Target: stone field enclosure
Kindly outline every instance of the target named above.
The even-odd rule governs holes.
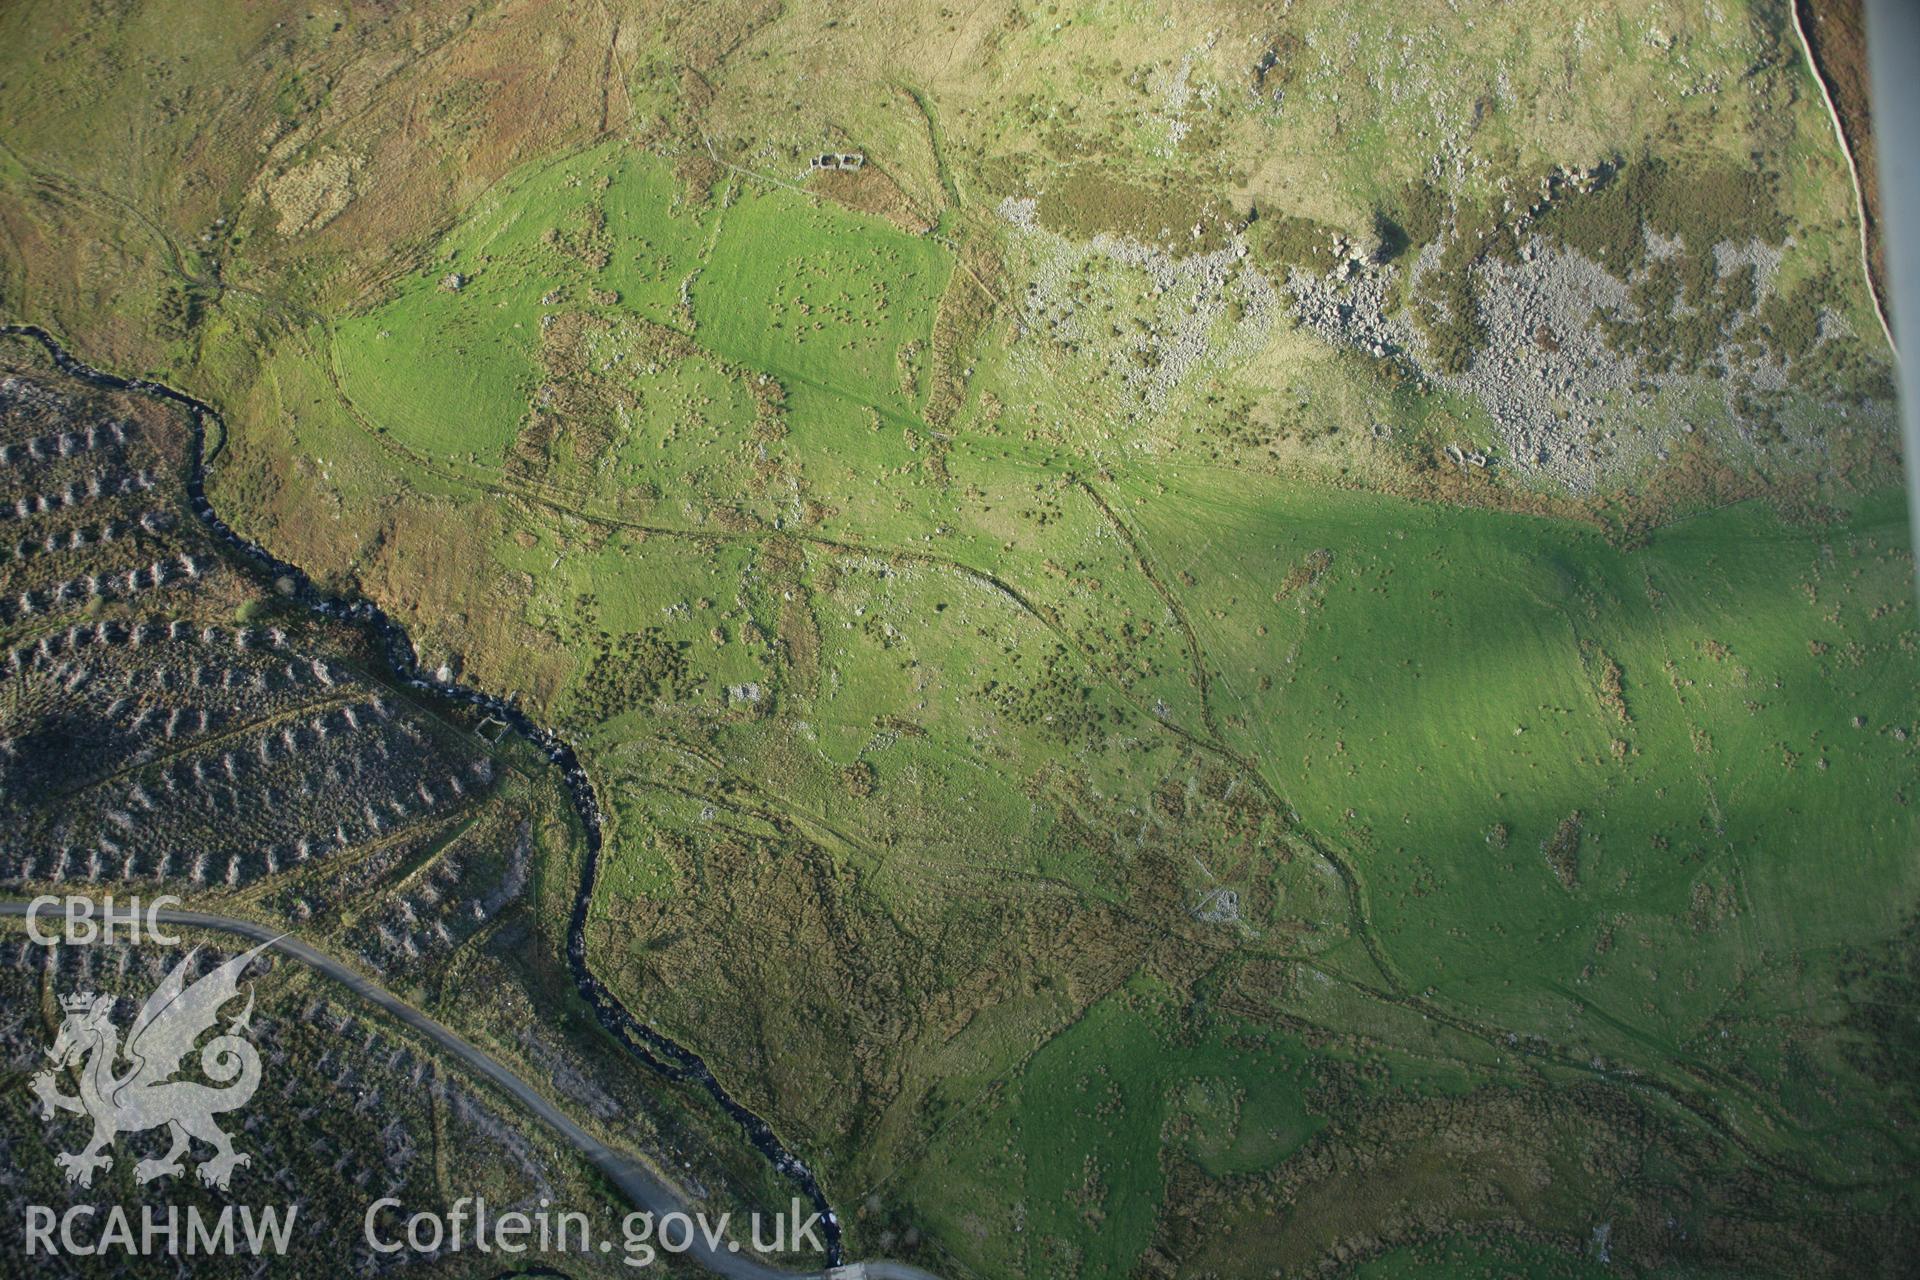
[[[0,7],[0,321],[41,326],[88,364],[206,400],[205,497],[222,520],[341,599],[373,601],[410,635],[425,673],[504,698],[576,750],[604,823],[582,934],[586,968],[634,1016],[690,1050],[813,1171],[856,1257],[901,1257],[946,1277],[1898,1276],[1914,1257],[1920,929],[1914,572],[1886,333],[1863,263],[1859,208],[1814,66],[1857,100],[1858,54],[1831,32],[1811,64],[1786,2],[842,4],[507,0],[419,5],[97,1]],[[567,968],[568,927],[590,853],[559,768],[485,712],[400,678],[366,630],[327,618],[207,531],[192,501],[198,426],[179,403],[74,379],[21,335],[0,338],[0,889],[138,891],[294,930],[508,1062],[598,1135],[713,1207],[783,1206],[791,1188],[701,1091],[648,1073],[597,1029]],[[613,1196],[548,1130],[322,978],[280,962],[260,1042],[288,1064],[250,1142],[299,1184],[322,1234],[391,1185],[422,1204],[497,1183],[499,1200]],[[0,932],[3,1189],[23,1204],[58,1183],[25,1081],[73,984],[137,995],[161,961],[138,948],[47,956]],[[456,1254],[408,1273],[497,1274]]]

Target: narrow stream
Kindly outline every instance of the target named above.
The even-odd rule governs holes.
[[[603,1027],[634,1057],[664,1078],[702,1087],[739,1126],[752,1145],[810,1201],[821,1217],[828,1266],[838,1266],[843,1258],[840,1226],[818,1182],[807,1165],[785,1147],[768,1123],[728,1094],[700,1056],[638,1020],[592,974],[586,960],[585,927],[602,849],[602,824],[596,794],[572,747],[507,701],[460,684],[433,679],[423,671],[407,631],[370,600],[347,601],[325,593],[300,569],[238,534],[219,517],[205,496],[206,421],[225,427],[219,412],[199,399],[147,379],[125,379],[97,370],[75,359],[47,332],[35,325],[0,325],[0,334],[24,335],[41,343],[62,373],[103,388],[145,393],[184,406],[193,424],[187,493],[194,514],[214,537],[270,579],[292,579],[294,600],[321,617],[360,627],[374,639],[396,678],[411,688],[475,706],[492,714],[540,749],[561,772],[586,838],[587,853],[568,928],[567,959],[576,987]]]

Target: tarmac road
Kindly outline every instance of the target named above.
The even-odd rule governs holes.
[[[573,1121],[550,1100],[484,1050],[468,1042],[434,1018],[392,994],[362,974],[295,937],[255,922],[190,910],[163,909],[155,913],[158,923],[219,931],[261,942],[271,941],[278,950],[344,986],[424,1036],[503,1090],[562,1136],[620,1189],[634,1207],[657,1215],[691,1211],[678,1192],[637,1161],[610,1148]],[[725,1244],[711,1248],[697,1231],[692,1247],[680,1256],[730,1280],[940,1280],[939,1276],[908,1264],[880,1260],[853,1263],[823,1272],[794,1272],[760,1261],[745,1250],[731,1253]],[[30,902],[15,899],[0,901],[0,917],[25,918]],[[47,928],[55,927],[54,917],[48,916]]]

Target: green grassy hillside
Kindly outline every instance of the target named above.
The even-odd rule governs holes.
[[[1,14],[0,307],[59,329],[87,356],[161,374],[222,404],[231,424],[209,484],[224,516],[341,591],[379,600],[434,666],[514,699],[576,746],[607,817],[588,963],[631,1010],[695,1050],[819,1172],[857,1255],[896,1254],[957,1276],[1896,1274],[1912,1250],[1916,753],[1914,567],[1892,421],[1890,361],[1863,278],[1844,161],[1780,4],[1627,2],[1601,9],[1110,4],[848,12],[815,5],[490,5],[157,27],[162,11]],[[858,171],[810,169],[820,152],[860,154]],[[87,77],[134,68],[90,99]]]

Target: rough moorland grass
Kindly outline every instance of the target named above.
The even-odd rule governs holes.
[[[697,266],[706,213],[675,204],[675,184],[664,162],[605,145],[560,160],[529,166],[487,197],[448,234],[425,267],[401,283],[394,298],[373,311],[345,319],[335,328],[335,356],[344,388],[361,410],[405,445],[439,457],[498,463],[516,433],[540,378],[539,351],[543,320],[563,306],[628,310],[656,323],[673,324],[678,316],[680,281]]]
[[[343,387],[362,411],[407,446],[441,458],[501,462],[543,377],[540,358],[541,327],[562,308],[586,307],[686,330],[726,361],[794,386],[808,386],[911,420],[927,397],[926,356],[933,316],[951,264],[945,251],[931,242],[783,190],[745,195],[730,209],[684,207],[666,162],[603,146],[523,172],[486,200],[447,236],[427,267],[405,281],[392,301],[336,326],[335,352]]]
[[[1361,1264],[1353,1273],[1362,1280],[1506,1280],[1518,1276],[1576,1280],[1601,1280],[1616,1273],[1607,1261],[1602,1260],[1597,1249],[1591,1258],[1572,1259],[1566,1253],[1543,1245],[1516,1243],[1489,1244],[1463,1240],[1417,1246],[1404,1246]],[[1662,1269],[1657,1275],[1685,1276],[1688,1271]]]
[[[988,1267],[998,1256],[1027,1274],[1057,1274],[1074,1259],[1085,1279],[1129,1277],[1152,1238],[1165,1189],[1163,1146],[1221,1176],[1274,1166],[1304,1142],[1323,1124],[1305,1102],[1304,1045],[1223,1016],[1196,1035],[1185,1030],[1163,984],[1142,975],[1107,997],[1033,1056],[981,1116],[959,1119],[907,1189],[917,1211],[956,1229],[949,1239],[968,1240],[967,1220],[997,1221],[1024,1208],[1024,1230],[1008,1239],[972,1241],[962,1254],[973,1265]]]
[[[516,432],[536,383],[541,298],[573,276],[563,255],[541,241],[545,232],[578,218],[594,192],[580,178],[595,157],[588,152],[563,165],[541,167],[489,199],[452,232],[427,267],[402,283],[396,298],[371,312],[349,318],[335,326],[334,357],[345,394],[405,446],[443,457],[470,455],[497,463]],[[456,274],[464,281],[456,291],[442,283]]]
[[[1270,1166],[1304,1141],[1318,1126],[1302,1102],[1297,1056],[1230,1043],[1236,1027],[1225,1025],[1197,1043],[1182,1043],[1151,1002],[1153,983],[1142,982],[1105,1001],[1034,1058],[1021,1082],[1023,1121],[1020,1132],[1035,1232],[1069,1239],[1084,1250],[1087,1276],[1129,1276],[1151,1234],[1163,1187],[1157,1155],[1171,1121],[1176,1131],[1191,1123],[1188,1151],[1224,1170],[1237,1163]],[[1218,1090],[1245,1095],[1243,1104],[1211,1096]]]
[[[1913,786],[1910,563],[1899,494],[1882,495],[1836,528],[1793,529],[1754,504],[1691,519],[1624,553],[1583,529],[1541,521],[1323,493],[1292,492],[1285,502],[1253,501],[1245,488],[1196,480],[1146,507],[1141,520],[1168,563],[1191,568],[1192,617],[1217,660],[1216,709],[1310,826],[1345,851],[1365,883],[1374,925],[1406,984],[1508,1023],[1538,1023],[1555,1004],[1579,1004],[1578,1034],[1651,1068],[1699,1034],[1742,975],[1893,929],[1912,886],[1913,820],[1900,797]],[[1271,603],[1247,593],[1221,617],[1211,610],[1251,562],[1271,564],[1270,578],[1321,549],[1332,558],[1319,586]]]
[[[700,829],[729,768],[820,839],[881,907],[918,928],[900,969],[958,926],[956,875],[986,870],[1045,899],[1120,899],[1130,850],[1237,875],[1220,857],[1236,835],[1213,809],[1148,826],[1150,800],[1176,808],[1205,781],[1175,732],[1222,733],[1356,870],[1383,950],[1406,985],[1458,1009],[1672,1080],[1704,1067],[1781,1086],[1759,1101],[1729,1086],[1729,1111],[1779,1113],[1778,1146],[1832,1132],[1836,1162],[1859,1151],[1875,1096],[1832,1086],[1774,1026],[1779,1010],[1805,1010],[1815,1048],[1833,941],[1884,932],[1911,888],[1901,718],[1911,703],[1902,543],[1884,511],[1820,532],[1785,531],[1750,510],[1706,518],[1626,555],[1575,528],[1127,466],[1146,430],[1213,443],[1213,403],[1113,440],[1102,387],[978,379],[1008,403],[962,424],[950,454],[919,432],[928,324],[946,269],[935,243],[728,177],[689,206],[663,164],[612,147],[525,172],[465,216],[434,260],[373,315],[337,319],[339,376],[367,420],[454,474],[492,480],[543,377],[542,319],[562,307],[691,330],[708,354],[619,387],[638,398],[610,448],[539,477],[570,496],[703,538],[617,536],[552,507],[514,506],[416,467],[331,403],[322,363],[271,361],[238,434],[260,448],[241,505],[272,506],[274,546],[315,569],[362,572],[424,643],[466,649],[470,676],[575,724],[613,816],[603,900],[696,891],[710,913],[690,928],[703,963],[685,992],[630,987],[731,1077],[755,1049],[713,1016],[759,995],[737,977],[765,935],[723,933],[747,900],[729,862],[695,885],[641,838],[651,828]],[[1814,245],[1833,184],[1792,135],[1796,115],[1825,139],[1816,103],[1765,91],[1779,75],[1743,6],[1657,7],[1588,20],[1531,0],[1494,27],[1434,1],[1403,12],[1326,4],[1285,16],[1269,83],[1247,83],[1264,28],[1171,46],[1157,15],[1113,6],[1006,23],[985,94],[922,74],[974,209],[1042,188],[1061,164],[1118,160],[1114,184],[1188,183],[1203,206],[1244,191],[1262,206],[1263,262],[1314,264],[1331,227],[1355,233],[1383,209],[1419,244],[1439,221],[1410,181],[1433,173],[1475,208],[1499,207],[1498,182],[1638,148],[1673,113],[1716,118],[1699,169],[1793,156],[1780,199]],[[988,1141],[934,1146],[968,1176],[921,1198],[942,1236],[989,1274],[1129,1271],[1162,1198],[1158,1143],[1224,1177],[1256,1169],[1285,1150],[1287,1084],[1233,1109],[1227,1080],[1273,1082],[1269,1061],[1243,1061],[1180,1018],[1140,1002],[1141,987],[1098,1006],[998,1097]],[[827,119],[889,167],[920,143],[919,119],[876,121],[869,44],[817,39],[837,17],[799,5],[696,92],[640,93],[641,118],[697,116],[731,157],[771,153]],[[1086,992],[1050,972],[949,1039],[912,1043],[887,1133],[916,1127],[925,1083],[964,1058],[975,1096],[1076,1013]],[[1280,899],[1231,945],[1311,951],[1327,969],[1369,977],[1336,882],[1304,854],[1280,869],[1270,843],[1247,840],[1236,883]],[[695,654],[689,692],[647,707],[578,696],[601,639],[654,631]],[[44,94],[20,132],[125,149],[118,118],[152,106],[145,80],[106,77],[113,103]],[[1380,1036],[1397,1071],[1428,1048],[1420,1015],[1306,983],[1286,1014]],[[132,186],[187,239],[252,181],[176,182],[173,150],[154,145],[167,180]],[[776,1067],[806,1095],[845,1091],[847,1062],[900,1043],[878,1035]],[[1117,532],[1064,479],[1095,474],[1186,615],[1168,609]],[[787,383],[785,441],[762,451],[740,391],[763,373]],[[836,1176],[866,1150],[797,1105],[780,1116]],[[147,18],[112,28],[130,56],[231,42]],[[1343,372],[1299,397],[1303,432],[1372,391]],[[675,761],[679,731],[722,758],[665,799],[650,770]],[[773,521],[875,550],[774,552]],[[1271,355],[1257,397],[1286,398],[1311,375]],[[287,113],[321,109],[311,72],[273,81]],[[1042,619],[939,558],[992,570],[1045,611]],[[1079,1087],[1103,1065],[1125,1104],[1116,1118]],[[407,243],[457,206],[435,195],[393,238]],[[769,714],[717,702],[740,683],[764,685]],[[261,233],[233,278],[272,266],[275,240]],[[926,15],[935,66],[966,46]],[[1228,1228],[1248,1270],[1275,1263]],[[1721,215],[1699,206],[1674,215],[1697,233]],[[802,987],[826,946],[779,975]],[[926,54],[888,39],[883,56],[911,66]],[[1805,345],[1806,315],[1768,318]],[[246,79],[196,57],[198,80]],[[316,264],[320,305],[342,287]],[[1175,103],[1189,59],[1196,101]]]

